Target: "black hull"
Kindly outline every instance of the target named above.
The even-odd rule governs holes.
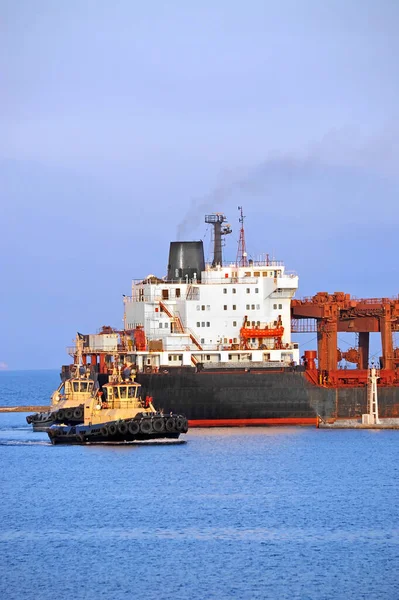
[[[260,420],[281,421],[304,423],[315,421],[318,416],[326,420],[336,418],[351,418],[358,417],[367,412],[367,387],[333,388],[314,385],[308,381],[303,370],[294,370],[288,369],[273,371],[269,369],[247,372],[235,370],[197,372],[188,368],[164,373],[139,373],[136,380],[142,385],[143,394],[153,396],[157,406],[165,412],[183,412],[190,421],[190,425],[195,427],[195,422],[212,424],[221,421],[234,420],[243,422]],[[378,392],[380,418],[399,417],[399,387],[379,387]]]
[[[166,433],[162,435],[158,434],[138,435],[134,436],[130,435],[125,436],[119,435],[109,436],[105,437],[100,435],[95,438],[82,440],[75,434],[69,434],[57,436],[50,438],[52,445],[59,445],[63,444],[70,445],[102,444],[104,443],[117,444],[129,443],[139,441],[146,441],[162,439],[178,439],[181,433]]]
[[[92,425],[86,425],[82,424],[77,426],[59,425],[55,425],[48,429],[47,433],[52,444],[74,444],[78,445],[104,443],[126,443],[136,441],[146,441],[162,439],[178,439],[181,433],[186,433],[188,429],[187,424],[187,420],[183,415],[167,416],[158,415],[155,417],[146,417],[138,419],[123,419]]]

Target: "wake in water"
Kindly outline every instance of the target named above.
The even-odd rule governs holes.
[[[51,446],[51,443],[49,441],[41,440],[33,441],[35,440],[0,440],[0,446]]]

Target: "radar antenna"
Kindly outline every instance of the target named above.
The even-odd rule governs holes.
[[[247,256],[245,239],[244,222],[245,217],[243,214],[243,210],[242,206],[239,206],[238,209],[240,212],[240,216],[239,221],[241,225],[240,231],[240,235],[238,245],[237,257],[236,262],[236,266],[247,266]]]

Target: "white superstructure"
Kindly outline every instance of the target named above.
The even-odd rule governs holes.
[[[298,276],[287,272],[282,262],[266,258],[260,261],[243,260],[244,265],[206,265],[202,271],[173,279],[169,276],[162,279],[150,274],[143,280],[133,280],[131,296],[125,297],[124,330],[131,331],[141,326],[145,333],[147,345],[145,350],[138,350],[136,359],[139,368],[162,368],[166,366],[191,365],[202,363],[206,366],[255,366],[260,363],[264,366],[299,364],[299,347],[291,342],[290,302],[298,286]],[[171,272],[181,276],[184,272],[184,267]]]

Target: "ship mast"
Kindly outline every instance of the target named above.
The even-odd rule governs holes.
[[[240,212],[240,216],[239,221],[241,225],[240,232],[240,236],[238,244],[238,249],[237,253],[236,266],[247,266],[247,256],[245,239],[244,222],[245,218],[243,214],[243,210],[242,206],[239,206],[238,209]]]
[[[221,213],[214,213],[216,214],[206,215],[205,218],[205,222],[214,226],[214,255],[212,263],[212,267],[222,266],[222,236],[232,233],[229,223],[222,227],[222,224],[226,222],[226,217]]]

